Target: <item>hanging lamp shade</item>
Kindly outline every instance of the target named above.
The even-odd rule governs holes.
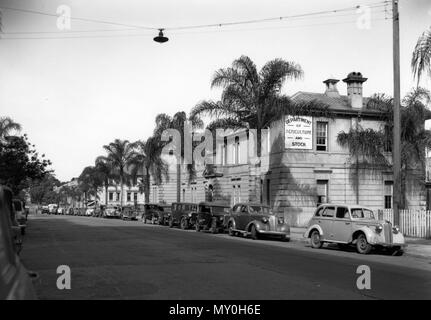
[[[165,37],[163,33],[163,30],[165,29],[159,29],[159,33],[158,36],[157,36],[152,39],[156,42],[160,43],[164,43],[168,41],[170,39],[166,37]]]

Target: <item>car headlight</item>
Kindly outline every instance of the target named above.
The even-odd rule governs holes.
[[[284,224],[284,217],[278,217],[278,224]]]
[[[399,226],[394,226],[392,229],[394,234],[396,234],[400,232]]]
[[[268,222],[268,218],[267,217],[263,217],[262,220],[263,223],[267,223]]]
[[[188,217],[192,217],[192,213],[188,213]]]
[[[383,227],[380,223],[378,226],[377,224],[375,231],[376,229],[376,232],[380,233],[383,229]]]

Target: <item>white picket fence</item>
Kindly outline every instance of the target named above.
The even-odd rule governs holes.
[[[419,210],[400,210],[400,224],[399,222],[400,231],[406,236],[422,238],[431,238],[431,211]],[[386,209],[384,210],[379,210],[379,219],[389,220],[393,225],[393,209]]]

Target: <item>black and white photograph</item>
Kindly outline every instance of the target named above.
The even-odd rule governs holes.
[[[287,300],[431,300],[431,0],[155,0],[0,0],[0,300],[140,300],[143,310],[155,312],[154,317],[168,319],[272,319],[287,314]]]

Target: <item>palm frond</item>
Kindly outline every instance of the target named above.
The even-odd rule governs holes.
[[[417,83],[419,84],[421,77],[425,71],[431,78],[431,28],[425,31],[419,38],[415,47],[414,51],[412,55],[411,66],[413,74],[417,79]]]

